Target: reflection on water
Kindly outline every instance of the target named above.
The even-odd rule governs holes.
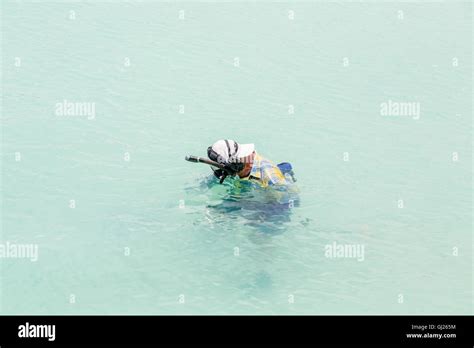
[[[281,233],[286,229],[285,224],[291,221],[292,209],[300,205],[297,185],[293,184],[281,189],[277,189],[269,187],[265,188],[251,181],[232,178],[226,180],[223,184],[219,184],[217,178],[210,176],[203,180],[196,186],[187,188],[188,194],[193,195],[190,191],[194,191],[194,195],[203,195],[199,201],[206,206],[206,217],[210,222],[219,224],[234,223],[252,227],[261,232],[270,233]]]

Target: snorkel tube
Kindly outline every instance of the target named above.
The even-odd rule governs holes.
[[[218,176],[220,184],[222,184],[225,179],[228,175],[232,176],[236,174],[236,172],[232,170],[227,166],[224,164],[216,162],[206,158],[190,155],[189,155],[185,157],[185,160],[190,162],[197,163],[204,163],[217,168],[221,171],[221,175]]]
[[[206,158],[190,155],[189,155],[185,157],[186,162],[187,161],[197,163],[204,163],[209,165],[214,166],[223,170],[225,169],[225,165],[222,164],[211,160]]]

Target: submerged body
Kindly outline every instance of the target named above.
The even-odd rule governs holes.
[[[237,174],[226,180],[227,193],[223,198],[222,202],[217,208],[223,211],[230,211],[241,210],[254,213],[245,215],[248,217],[257,217],[259,221],[266,220],[273,216],[280,216],[287,215],[288,211],[299,203],[299,190],[295,183],[291,164],[287,163],[276,164],[254,151],[250,155],[244,158],[244,166]]]
[[[295,184],[286,183],[286,185],[268,185],[264,187],[259,181],[245,178],[243,179],[236,177],[229,179],[222,185],[218,185],[218,180],[214,177],[205,181],[206,203],[207,213],[207,217],[211,220],[218,223],[222,219],[226,220],[230,219],[255,228],[262,232],[274,233],[286,229],[283,225],[290,222],[293,209],[299,206],[299,191]]]

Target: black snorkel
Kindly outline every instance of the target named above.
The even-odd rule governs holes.
[[[238,168],[233,168],[228,164],[220,163],[206,158],[190,155],[189,155],[185,157],[186,162],[187,161],[197,163],[204,163],[217,168],[219,169],[214,170],[213,168],[214,174],[218,179],[219,177],[219,183],[222,184],[226,177],[230,175],[230,176],[234,176],[238,171],[234,170]]]
[[[223,150],[224,152],[218,153],[219,150],[214,150],[212,145],[207,148],[208,159],[195,156],[187,156],[184,158],[188,161],[198,163],[204,163],[219,169],[212,168],[214,174],[219,180],[221,185],[227,176],[234,176],[243,170],[245,166],[243,162],[238,159],[236,155],[238,154],[239,146],[235,141],[230,141],[226,139],[224,140],[227,150],[225,154],[225,149]],[[233,151],[232,151],[230,143],[231,142],[233,143]]]
[[[222,169],[224,169],[225,166],[223,164],[219,163],[216,162],[206,158],[190,155],[189,155],[185,157],[186,162],[187,161],[197,163],[203,163]]]

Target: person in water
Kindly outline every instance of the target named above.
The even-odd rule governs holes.
[[[279,186],[288,184],[289,182],[280,168],[285,168],[276,165],[256,152],[254,144],[240,144],[232,140],[217,140],[212,146],[209,146],[207,151],[209,159],[225,165],[226,170],[218,169],[213,169],[215,176],[219,178],[222,182],[228,175],[233,176],[237,175],[240,179],[249,180],[254,180],[264,187],[276,185]]]

